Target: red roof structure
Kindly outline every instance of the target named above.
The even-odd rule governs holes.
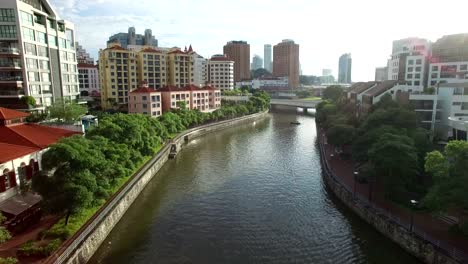
[[[162,51],[148,47],[144,49],[143,48],[142,52],[146,52],[157,53],[162,53]]]
[[[0,120],[2,120],[2,121],[15,119],[22,118],[29,116],[29,114],[27,113],[22,112],[6,108],[0,107]]]
[[[184,88],[186,87],[181,88],[174,86],[169,85],[167,86],[162,87],[157,91],[164,92],[168,92],[175,91],[173,92],[182,91],[186,91],[188,90]]]
[[[146,87],[141,87],[139,88],[134,90],[130,92],[130,94],[139,93],[151,93],[158,92],[158,91],[152,88]]]
[[[0,163],[24,156],[24,155],[32,153],[46,148],[50,145],[56,143],[60,138],[67,137],[77,134],[82,134],[78,132],[62,129],[49,127],[36,124],[22,123],[22,122],[11,125],[6,125],[5,121],[2,125],[0,122]],[[10,109],[0,108],[0,121],[4,121],[27,117],[28,114]]]

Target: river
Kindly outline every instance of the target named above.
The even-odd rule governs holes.
[[[267,119],[217,132],[191,141],[175,159],[167,162],[136,200],[93,257],[89,263],[272,263],[419,263],[417,260],[355,216],[328,192],[321,176],[321,167],[316,142],[315,121],[313,117],[292,114],[274,113]],[[291,125],[290,121],[300,121],[302,125]]]

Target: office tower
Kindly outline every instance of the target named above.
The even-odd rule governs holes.
[[[295,44],[293,40],[286,39],[281,42],[273,47],[273,75],[276,77],[288,77],[289,88],[292,89],[299,87],[299,75],[300,71],[299,60],[299,45]]]
[[[250,45],[245,41],[229,41],[223,48],[224,55],[225,55],[230,59],[234,61],[234,81],[237,82],[244,80],[250,79],[251,75],[250,70]]]

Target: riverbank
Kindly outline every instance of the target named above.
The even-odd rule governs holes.
[[[182,149],[185,142],[192,138],[197,137],[242,123],[251,122],[264,118],[268,116],[267,112],[260,113],[206,125],[188,130],[178,135],[168,143],[164,145],[159,152],[136,173],[128,181],[81,229],[73,236],[64,243],[59,250],[47,259],[44,263],[84,263],[90,258],[125,212],[139,194],[156,173],[165,163],[168,159],[171,149],[178,151]]]
[[[334,153],[334,147],[328,144],[324,133],[319,129],[317,129],[321,160],[324,173],[324,178],[327,185],[335,195],[342,202],[355,213],[381,233],[396,243],[410,253],[426,263],[454,263],[463,262],[467,259],[463,249],[452,245],[467,245],[463,242],[463,238],[448,238],[448,229],[445,223],[434,218],[420,215],[411,215],[403,209],[395,207],[377,195],[381,190],[373,191],[369,191],[367,184],[358,184],[354,182],[353,173],[353,164],[347,161],[341,160],[338,154]],[[445,233],[447,239],[443,240]],[[454,244],[449,244],[449,241]]]

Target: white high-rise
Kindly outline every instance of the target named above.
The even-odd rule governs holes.
[[[270,44],[265,44],[264,47],[264,68],[270,72],[271,74],[273,69],[272,58],[272,45]]]
[[[251,69],[251,70],[255,70],[258,69],[263,68],[263,60],[260,56],[256,55],[255,54],[252,60]]]
[[[223,55],[215,55],[211,57],[208,63],[209,65],[209,81],[212,86],[218,89],[225,90],[230,90],[234,89],[234,61],[230,59]]]
[[[208,59],[205,58],[201,56],[196,53],[193,54],[194,60],[193,58],[194,64],[194,79],[193,84],[197,86],[202,87],[206,85],[208,81]]]
[[[47,0],[30,0],[26,1],[16,0],[1,0],[0,5],[0,105],[7,107],[20,108],[19,99],[24,95],[33,96],[36,100],[36,104],[43,107],[50,105],[53,101],[62,99],[69,100],[78,99],[79,89],[74,30],[74,25],[61,19]]]

